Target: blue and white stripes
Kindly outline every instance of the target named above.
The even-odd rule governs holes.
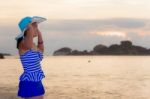
[[[45,76],[43,71],[42,70],[40,62],[42,61],[43,57],[43,56],[42,52],[38,51],[35,51],[31,49],[29,50],[22,55],[20,55],[21,62],[23,66],[24,71],[22,75],[20,76],[20,80],[23,81],[32,81],[36,82],[42,80],[42,78],[46,77]]]

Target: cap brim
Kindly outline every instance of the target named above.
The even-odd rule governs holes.
[[[35,16],[32,18],[32,23],[36,22],[39,23],[46,21],[46,18]]]

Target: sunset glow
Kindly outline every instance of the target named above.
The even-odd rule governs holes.
[[[97,35],[104,36],[116,36],[125,38],[126,37],[126,33],[125,32],[113,31],[109,31],[99,32],[100,31],[96,32]]]

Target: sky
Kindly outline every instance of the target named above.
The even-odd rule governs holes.
[[[44,23],[39,24],[39,28],[43,35],[42,35],[44,42],[45,51],[44,54],[47,55],[52,55],[54,51],[60,48],[65,47],[69,47],[75,50],[88,50],[88,51],[92,50],[95,45],[99,44],[103,44],[109,46],[112,44],[119,44],[123,40],[131,40],[134,45],[144,46],[142,47],[150,48],[150,7],[150,0],[3,0],[0,4],[0,10],[1,14],[0,19],[0,53],[9,53],[13,55],[17,55],[18,51],[16,48],[16,43],[15,38],[20,32],[18,27],[18,23],[20,19],[26,16],[41,16],[47,18],[47,21],[43,22]],[[38,38],[34,38],[35,43]]]

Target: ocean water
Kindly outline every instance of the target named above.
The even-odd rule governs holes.
[[[150,56],[45,56],[41,64],[46,77],[42,80],[45,87],[46,92],[45,99],[150,99]],[[18,79],[21,73],[23,72],[20,60],[16,58],[9,58],[0,60],[0,76],[1,80],[0,85],[0,99],[20,99],[16,96],[18,85]]]
[[[44,68],[44,69],[47,75],[48,80],[49,79],[46,83],[48,85],[52,83],[55,83],[55,87],[56,85],[59,91],[61,88],[59,89],[59,86],[68,88],[66,94],[72,99],[78,99],[130,99],[149,99],[150,97],[149,93],[150,91],[150,57],[148,56],[65,56],[67,57],[61,56],[57,56],[55,57],[50,57],[46,59],[43,63],[43,65],[48,66]],[[75,96],[71,97],[70,94]],[[72,93],[76,91],[76,94]],[[82,96],[82,98],[78,97]]]

